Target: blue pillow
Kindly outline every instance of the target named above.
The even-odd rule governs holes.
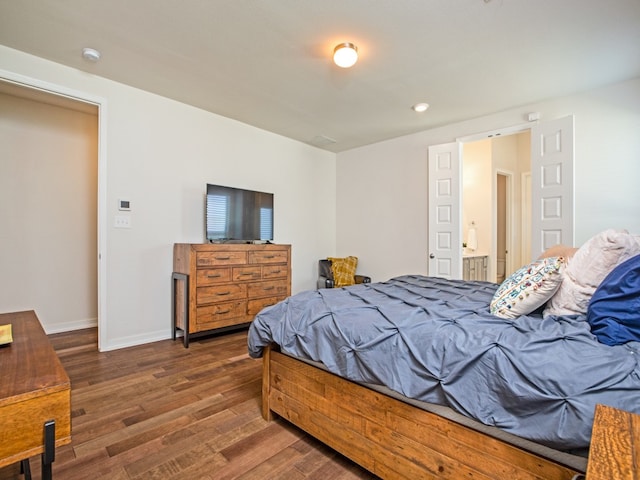
[[[640,341],[640,254],[616,266],[608,275],[597,288],[592,297],[588,306],[587,317],[592,332],[600,342],[609,345],[619,345],[632,341]]]

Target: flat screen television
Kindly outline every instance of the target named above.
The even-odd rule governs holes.
[[[234,242],[238,243],[259,241],[270,242],[274,240],[273,229],[273,194],[218,185],[207,184],[206,201],[206,237],[208,242],[215,243]]]

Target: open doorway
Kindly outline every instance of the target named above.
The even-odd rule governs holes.
[[[525,186],[524,181],[530,181],[530,176],[523,176],[531,169],[531,131],[527,129],[519,132],[463,142],[462,173],[462,228],[463,241],[467,241],[469,234],[469,225],[473,222],[475,229],[474,235],[477,239],[477,245],[473,255],[487,256],[487,280],[499,283],[514,271],[530,260],[523,258],[522,239],[525,235],[530,235],[531,226],[522,223],[531,219],[524,217],[523,212],[531,210],[531,204],[524,205],[523,201],[529,201],[522,194],[523,189],[530,191],[530,186]]]
[[[511,208],[509,190],[511,182],[511,176],[498,172],[496,174],[496,203],[495,207],[496,213],[496,230],[495,234],[496,240],[496,283],[502,283],[506,277],[506,273],[509,268],[507,266],[507,260],[509,252],[509,241],[512,235],[509,217]]]
[[[106,273],[100,267],[101,230],[99,226],[103,202],[98,192],[104,156],[102,150],[101,99],[84,99],[75,92],[2,71],[0,79],[0,95],[4,104],[5,119],[1,135],[8,135],[2,146],[12,151],[3,157],[6,184],[3,193],[13,196],[2,209],[3,223],[7,228],[5,239],[16,247],[5,249],[12,252],[13,258],[6,257],[2,263],[5,276],[12,284],[2,292],[9,296],[2,304],[9,310],[35,309],[47,333],[70,331],[101,325],[101,275]]]

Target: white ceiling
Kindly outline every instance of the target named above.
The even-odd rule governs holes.
[[[0,44],[174,99],[276,133],[335,152],[479,116],[640,76],[640,0],[36,0],[0,0]],[[352,69],[341,69],[330,62],[334,45],[346,41],[357,44],[361,58]],[[96,47],[103,55],[96,65],[81,59],[82,47]],[[417,114],[409,108],[418,101],[431,104],[427,113]]]

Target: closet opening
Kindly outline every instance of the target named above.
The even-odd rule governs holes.
[[[11,201],[1,203],[13,207],[2,210],[8,234],[6,241],[15,245],[11,259],[3,260],[3,271],[17,291],[10,293],[11,286],[2,289],[9,297],[3,303],[10,311],[35,309],[47,333],[56,333],[98,326],[98,350],[105,330],[100,328],[104,321],[104,278],[106,274],[101,257],[101,246],[105,244],[104,229],[100,228],[103,207],[104,149],[103,100],[7,72],[0,72],[0,97],[7,115],[0,136],[8,135],[1,148],[11,148],[11,155],[2,155],[2,170],[6,169],[4,177],[9,184],[3,186],[1,195],[12,195]]]

